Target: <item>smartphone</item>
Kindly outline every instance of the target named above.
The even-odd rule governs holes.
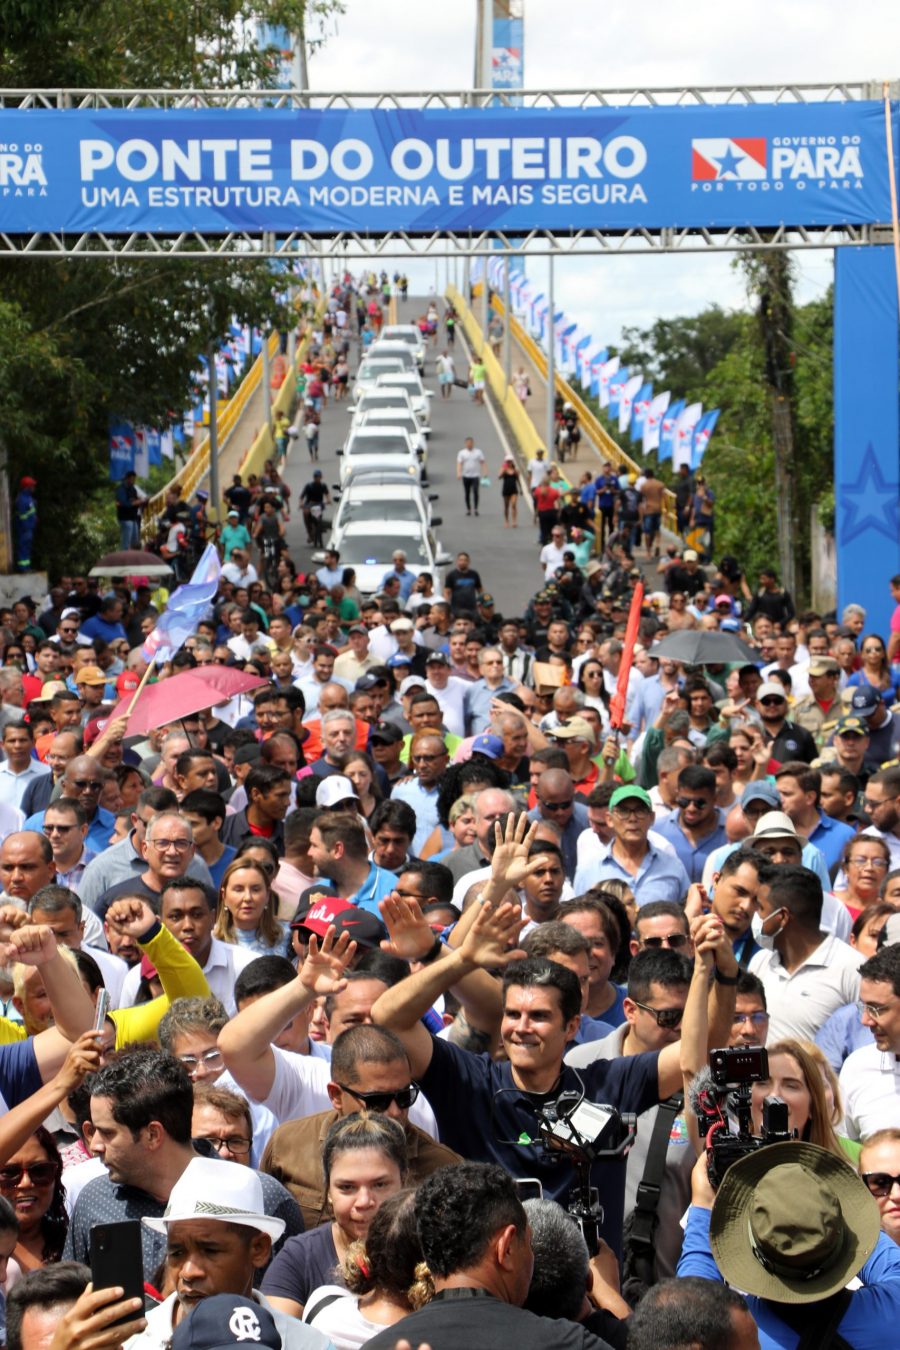
[[[95,1009],[95,1017],[93,1027],[93,1031],[103,1031],[110,1004],[110,996],[107,990],[104,988],[99,991]]]
[[[119,1286],[124,1288],[124,1299],[144,1298],[144,1276],[140,1221],[129,1220],[106,1224],[94,1224],[90,1233],[91,1278],[95,1290]],[[110,1325],[120,1325],[142,1315],[138,1309]]]

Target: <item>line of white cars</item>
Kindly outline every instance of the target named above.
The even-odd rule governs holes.
[[[431,504],[438,496],[427,492],[427,459],[432,391],[424,388],[425,342],[415,325],[388,325],[366,353],[357,372],[348,410],[353,418],[346,438],[337,454],[340,459],[340,483],[333,486],[337,507],[328,544],[339,551],[342,565],[355,568],[357,586],[362,594],[375,594],[385,573],[391,569],[393,551],[403,548],[409,569],[417,574],[425,570],[433,575],[435,591],[442,592],[444,570],[453,560],[442,548],[433,531],[442,521],[433,515]]]

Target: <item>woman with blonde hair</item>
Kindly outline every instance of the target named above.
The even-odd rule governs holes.
[[[809,1042],[786,1038],[767,1047],[769,1074],[768,1079],[752,1084],[752,1105],[754,1133],[759,1134],[762,1127],[764,1098],[775,1095],[787,1104],[789,1128],[797,1131],[797,1138],[823,1148],[846,1161],[848,1154],[835,1130],[835,1120],[843,1118],[837,1097],[829,1104],[823,1061]],[[835,1117],[835,1108],[841,1113]]]
[[[245,857],[234,858],[224,873],[219,891],[217,916],[213,932],[216,937],[231,944],[243,946],[261,955],[286,954],[290,935],[288,926],[277,918],[278,899],[272,889],[269,873],[261,862]]]

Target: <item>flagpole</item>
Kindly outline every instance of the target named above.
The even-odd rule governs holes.
[[[155,663],[150,661],[136,689],[129,705],[124,715],[126,719],[130,717],[141,693],[148,681],[150,676],[153,672]]]

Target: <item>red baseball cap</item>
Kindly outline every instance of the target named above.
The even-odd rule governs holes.
[[[290,925],[292,929],[303,929],[324,938],[330,925],[334,927],[336,938],[347,932],[353,940],[365,947],[377,947],[387,936],[387,930],[378,917],[342,898],[318,890],[309,897],[311,903],[304,913],[301,904]]]
[[[116,681],[116,690],[120,698],[135,691],[138,687],[140,682],[140,678],[134,671],[126,670],[119,675]]]

